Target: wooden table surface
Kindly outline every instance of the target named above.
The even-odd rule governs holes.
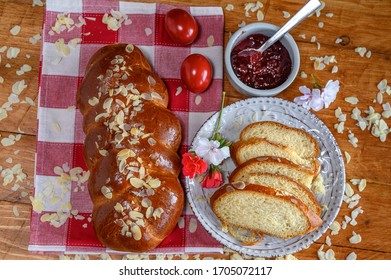
[[[342,151],[351,154],[351,161],[346,166],[347,179],[366,179],[367,185],[364,191],[359,192],[356,186],[352,185],[354,192],[361,196],[358,206],[365,212],[357,217],[357,226],[348,225],[345,230],[341,229],[338,235],[331,235],[329,230],[316,242],[307,249],[293,255],[299,259],[318,259],[317,251],[324,244],[323,251],[334,250],[336,259],[345,259],[349,253],[355,252],[358,259],[391,259],[391,134],[384,143],[367,130],[362,131],[350,117],[353,108],[357,107],[362,111],[367,110],[370,105],[379,113],[383,112],[381,104],[374,102],[378,93],[377,84],[383,79],[391,80],[391,0],[328,0],[319,17],[313,16],[303,22],[291,33],[297,41],[301,55],[301,70],[308,74],[308,78],[297,77],[291,86],[277,97],[292,101],[299,94],[298,87],[302,85],[312,87],[311,74],[323,85],[329,80],[340,80],[341,88],[336,99],[329,108],[314,113],[328,126],[335,136]],[[11,146],[0,146],[0,166],[5,169],[20,163],[27,177],[20,185],[19,189],[15,190],[14,183],[3,187],[3,178],[0,176],[0,259],[58,259],[58,255],[48,254],[32,254],[27,251],[29,237],[31,204],[28,196],[33,195],[34,158],[37,130],[36,120],[37,108],[23,101],[12,106],[13,110],[8,112],[8,117],[0,121],[0,139],[13,135],[21,134],[21,139]],[[17,47],[22,51],[16,59],[8,59],[5,53],[0,53],[0,76],[4,78],[4,82],[0,84],[0,106],[6,102],[15,82],[24,79],[28,87],[20,96],[20,100],[30,97],[36,104],[38,91],[37,87],[40,44],[32,45],[28,39],[38,33],[42,33],[41,29],[44,7],[32,6],[32,0],[0,0],[0,46]],[[255,14],[250,12],[251,18],[245,17],[244,4],[251,1],[232,0],[222,1],[204,0],[203,5],[217,5],[224,8],[225,18],[225,43],[243,20],[248,23],[257,21]],[[264,21],[279,25],[284,24],[283,10],[293,15],[305,1],[289,0],[262,0],[265,17]],[[338,73],[331,73],[331,64],[323,70],[315,70],[310,56],[336,55]],[[344,133],[338,134],[333,125],[338,122],[334,112],[339,106],[347,116]],[[227,104],[246,98],[234,90],[225,79],[224,87],[228,97]],[[352,211],[344,202],[336,221],[342,223],[345,215],[350,216]],[[358,147],[354,148],[348,141],[348,128],[358,137]],[[358,47],[365,47],[372,52],[370,58],[362,57],[354,50]],[[32,71],[19,76],[15,73],[24,64],[32,65]],[[361,235],[363,241],[352,245],[349,241],[353,231]],[[181,1],[163,1],[164,3],[197,5],[198,1],[193,0]],[[14,25],[19,25],[23,28],[17,36],[11,35],[9,31]],[[344,99],[350,96],[359,97],[359,103],[355,105],[348,104]],[[391,101],[391,96],[383,93],[383,104]],[[211,255],[216,258],[230,258],[233,254]],[[227,4],[234,4],[234,11],[226,11]],[[327,235],[331,238],[331,246],[325,244]],[[336,43],[336,38],[343,38],[342,43]],[[384,118],[387,124],[391,127],[391,120]],[[312,36],[316,36],[316,42],[311,42]],[[319,27],[320,22],[324,23],[323,28]]]

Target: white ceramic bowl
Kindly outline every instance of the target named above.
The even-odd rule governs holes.
[[[300,65],[300,55],[298,47],[292,36],[288,33],[283,36],[280,41],[287,50],[292,62],[292,69],[286,81],[276,88],[268,89],[255,89],[241,82],[234,72],[231,62],[231,52],[234,47],[245,38],[251,34],[255,34],[260,33],[269,37],[273,35],[280,27],[267,23],[253,23],[245,26],[236,31],[231,37],[227,44],[224,56],[224,59],[227,76],[229,81],[236,90],[244,95],[258,97],[269,97],[277,95],[284,90],[293,82],[297,75]]]

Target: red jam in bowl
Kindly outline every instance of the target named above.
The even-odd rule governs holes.
[[[287,49],[279,42],[277,42],[268,48],[265,52],[261,53],[254,51],[242,51],[250,48],[257,49],[270,38],[262,34],[252,34],[244,39],[237,45],[233,49],[231,53],[231,61],[233,69],[237,77],[245,84],[256,89],[271,89],[277,87],[286,81],[292,69],[292,63]]]

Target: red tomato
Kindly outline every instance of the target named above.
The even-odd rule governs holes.
[[[198,26],[196,21],[193,16],[186,11],[181,9],[176,8],[171,10],[166,14],[165,19],[165,29],[171,39],[176,43],[187,45],[193,42],[197,36],[198,32]]]
[[[209,60],[200,54],[192,54],[187,57],[183,62],[181,66],[181,78],[187,89],[195,93],[199,93],[203,92],[207,89],[211,82],[213,73],[212,72],[212,68]]]

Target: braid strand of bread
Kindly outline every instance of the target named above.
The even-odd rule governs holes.
[[[86,164],[91,173],[88,184],[89,193],[93,204],[93,224],[96,235],[102,244],[114,250],[134,252],[146,252],[155,248],[173,231],[181,214],[184,202],[183,190],[178,179],[181,168],[180,158],[177,153],[181,140],[181,128],[179,120],[171,111],[167,109],[169,98],[165,84],[154,72],[140,49],[131,44],[116,44],[103,47],[94,54],[88,63],[84,77],[77,94],[77,104],[84,119],[83,129],[86,134],[83,151]]]

